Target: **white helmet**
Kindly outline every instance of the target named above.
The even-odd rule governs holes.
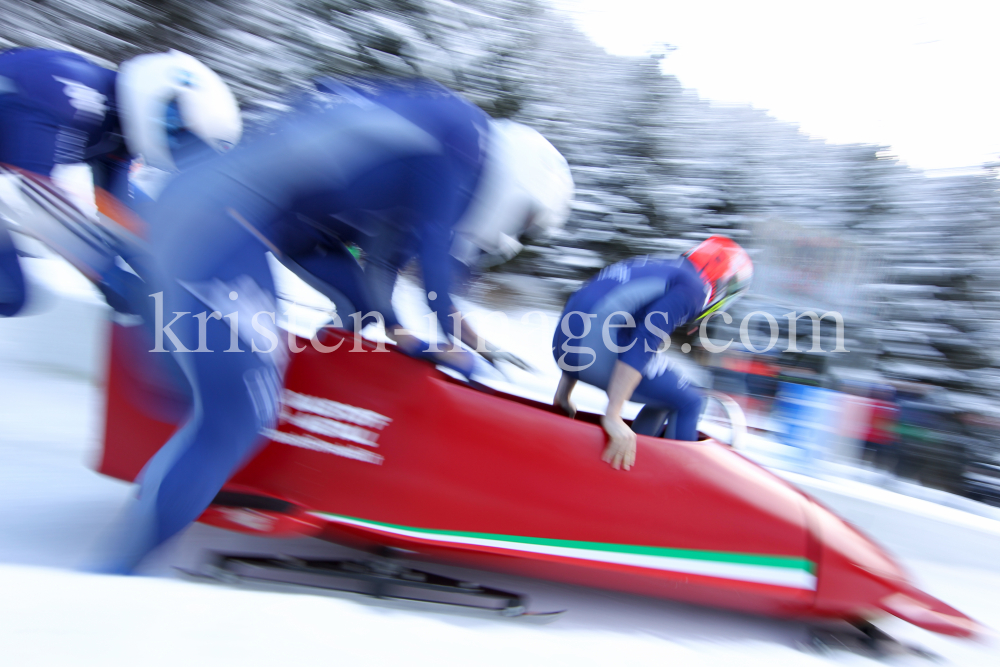
[[[568,217],[574,185],[567,161],[552,144],[534,129],[512,121],[491,121],[486,161],[474,196],[465,215],[456,227],[452,253],[459,261],[470,266],[482,251],[502,261],[514,256],[522,247],[517,239],[530,228],[546,230],[561,227]]]
[[[177,131],[186,130],[216,151],[223,152],[239,141],[242,131],[242,121],[238,105],[231,91],[217,74],[193,57],[174,50],[164,53],[143,55],[124,62],[120,67],[116,85],[117,103],[123,132],[130,154],[143,157],[147,165],[173,172],[177,167],[171,148],[171,141]]]

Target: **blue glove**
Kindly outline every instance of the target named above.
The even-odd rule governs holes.
[[[399,346],[399,349],[409,356],[443,366],[459,373],[465,377],[470,378],[477,364],[475,355],[467,351],[457,348],[446,352],[439,349],[435,351],[430,349],[432,345],[421,340],[421,346],[415,350]]]
[[[143,280],[134,274],[112,264],[110,269],[104,272],[100,281],[95,284],[108,304],[116,311],[123,314],[132,315],[141,314],[141,303],[146,291],[146,285]]]

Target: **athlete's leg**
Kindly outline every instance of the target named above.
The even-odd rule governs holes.
[[[145,466],[137,481],[140,485],[137,501],[131,506],[119,528],[113,555],[98,566],[101,571],[130,573],[147,554],[198,518],[231,475],[252,456],[264,441],[260,432],[276,423],[284,357],[276,337],[272,340],[255,329],[271,328],[275,315],[272,281],[262,247],[250,238],[243,252],[229,253],[227,267],[219,267],[210,278],[205,272],[189,280],[173,279],[163,281],[162,321],[188,352],[174,353],[192,389],[193,408],[186,423]],[[173,346],[164,327],[160,340],[168,351]],[[175,313],[190,313],[169,324]],[[211,317],[213,311],[223,315],[223,319]]]
[[[58,128],[47,116],[38,113],[13,94],[0,95],[0,163],[31,170],[45,174],[49,173],[54,165],[55,143]],[[16,315],[24,306],[26,295],[24,278],[14,246],[5,224],[0,219],[0,316],[9,317]]]
[[[281,382],[278,368],[266,358],[250,351],[250,341],[240,340],[241,352],[225,352],[230,346],[230,326],[210,319],[206,328],[206,346],[214,352],[178,355],[194,389],[195,409],[181,436],[164,447],[164,456],[151,462],[143,472],[141,494],[154,494],[155,546],[165,541],[197,519],[229,478],[256,450],[263,441],[260,432],[276,424]]]
[[[633,421],[632,425],[632,429],[636,434],[658,437],[663,434],[665,424],[670,416],[672,410],[662,407],[647,404],[642,408]]]
[[[663,436],[671,439],[692,441],[697,440],[697,425],[703,406],[703,396],[686,378],[666,367],[660,374],[653,377],[644,376],[631,400],[647,404],[634,423],[633,428],[638,433],[657,436],[663,429],[663,419],[669,420]]]
[[[23,308],[26,298],[26,291],[24,277],[20,266],[15,247],[11,239],[10,234],[2,220],[0,220],[0,317],[10,317],[15,315]]]

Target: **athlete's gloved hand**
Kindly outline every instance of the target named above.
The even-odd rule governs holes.
[[[145,283],[136,275],[114,265],[110,270],[105,273],[95,285],[102,294],[108,304],[117,312],[128,315],[138,315],[137,300],[138,296],[144,293]]]
[[[479,344],[476,348],[477,353],[494,366],[499,362],[505,362],[527,372],[535,372],[536,369],[519,357],[480,337],[477,341]]]
[[[447,367],[461,374],[467,378],[471,378],[476,366],[476,359],[474,355],[458,347],[455,347],[447,351],[434,353],[428,351],[427,358],[440,365]]]
[[[409,356],[447,367],[459,373],[468,378],[472,375],[476,365],[476,359],[474,355],[458,347],[440,343],[433,345],[419,338],[409,335],[398,338],[398,345],[400,350]]]
[[[498,349],[496,350],[487,350],[479,353],[484,359],[494,366],[499,362],[505,362],[527,372],[534,372],[535,368],[519,357],[507,351]]]

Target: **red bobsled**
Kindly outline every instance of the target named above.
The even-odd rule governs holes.
[[[599,458],[606,439],[593,414],[569,419],[547,405],[470,386],[392,350],[381,352],[347,332],[327,329],[319,335],[327,353],[311,347],[295,355],[288,370],[280,424],[265,448],[235,476],[201,521],[237,531],[276,536],[309,535],[352,546],[401,548],[446,563],[784,617],[866,619],[888,612],[921,627],[954,636],[974,635],[980,627],[971,619],[913,586],[899,565],[878,546],[813,499],[726,446],[710,439],[690,443],[639,436],[637,464],[630,472],[615,471]],[[158,400],[148,357],[128,344],[127,330],[115,327],[110,363],[105,447],[100,472],[130,481],[176,428],[173,417],[146,409]]]

